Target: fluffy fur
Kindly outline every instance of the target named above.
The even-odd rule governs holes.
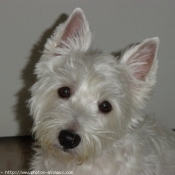
[[[31,89],[32,97],[29,102],[30,108],[34,121],[33,132],[37,140],[35,150],[35,154],[31,162],[31,170],[48,171],[73,171],[74,175],[145,175],[175,175],[175,134],[162,126],[152,118],[143,115],[141,111],[149,98],[156,81],[157,59],[157,51],[159,43],[159,38],[151,38],[131,47],[124,51],[120,59],[118,59],[113,56],[92,49],[92,35],[89,29],[89,25],[82,10],[77,7],[65,23],[57,27],[54,33],[47,42],[40,61],[36,65],[35,73],[38,79]],[[81,137],[81,141],[77,147],[65,151],[59,142],[58,136],[61,130],[72,130]],[[67,99],[60,98],[58,94],[58,89],[65,86],[71,88],[71,96]],[[101,112],[98,105],[105,100],[111,104],[112,110],[108,113]]]

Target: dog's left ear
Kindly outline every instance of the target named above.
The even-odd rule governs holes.
[[[135,45],[130,48],[125,52],[124,53],[120,62],[126,65],[127,65],[130,70],[132,75],[135,80],[138,81],[144,82],[148,76],[152,76],[150,74],[156,71],[157,66],[157,51],[159,43],[159,38],[155,37],[156,38],[152,38],[144,40],[143,42],[137,45]]]
[[[76,8],[66,21],[64,23],[57,27],[54,33],[50,39],[49,38],[45,46],[45,52],[53,53],[56,55],[64,55],[72,51],[80,50],[81,51],[87,51],[91,45],[92,43],[92,38],[88,22],[83,12],[80,8]]]
[[[124,53],[121,59],[120,63],[124,65],[128,72],[127,75],[130,81],[130,82],[132,93],[137,99],[136,101],[139,105],[144,104],[145,100],[144,99],[148,98],[151,91],[156,82],[157,60],[157,52],[159,44],[159,38],[155,37],[155,38],[146,39],[141,43],[137,45],[133,46],[126,51]]]

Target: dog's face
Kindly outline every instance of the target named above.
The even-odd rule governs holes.
[[[105,54],[91,49],[92,38],[88,23],[83,13],[80,9],[76,9],[64,24],[58,27],[52,37],[47,41],[43,55],[40,61],[36,66],[36,72],[38,79],[37,83],[32,88],[32,97],[30,101],[31,114],[34,116],[34,131],[38,140],[42,147],[60,156],[76,158],[82,161],[95,156],[110,149],[123,135],[137,125],[141,119],[139,112],[144,106],[155,83],[155,77],[157,65],[156,54],[158,46],[158,39],[154,38],[145,40],[141,44],[133,46],[124,52],[119,60],[113,56]]]

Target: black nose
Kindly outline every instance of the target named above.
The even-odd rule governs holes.
[[[72,149],[78,146],[81,140],[80,136],[74,132],[73,132],[69,130],[62,130],[59,134],[58,139],[60,143],[60,145],[62,145],[64,149]]]

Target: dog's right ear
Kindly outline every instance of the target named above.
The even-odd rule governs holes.
[[[80,8],[76,8],[70,16],[65,22],[65,23],[57,27],[54,33],[51,37],[52,38],[48,39],[46,44],[45,47],[44,53],[48,54],[54,54],[55,56],[64,55],[69,53],[72,51],[80,50],[81,51],[87,51],[90,47],[92,43],[92,38],[91,33],[89,27],[89,25],[83,12]]]

